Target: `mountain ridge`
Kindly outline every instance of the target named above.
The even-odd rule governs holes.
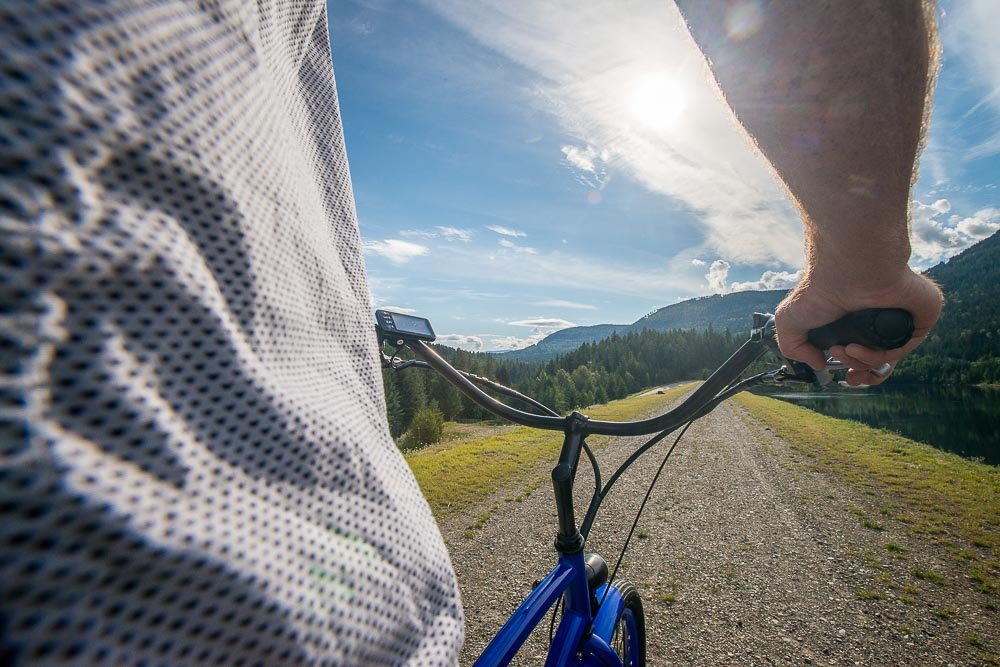
[[[752,312],[772,312],[788,290],[769,290],[765,291],[745,291],[697,297],[662,307],[630,324],[603,324],[566,328],[550,334],[536,344],[515,351],[496,353],[499,358],[534,363],[543,363],[563,354],[573,351],[585,343],[593,343],[607,338],[616,333],[620,335],[649,329],[660,331],[675,329],[688,329],[703,330],[711,327],[716,330],[749,331]]]

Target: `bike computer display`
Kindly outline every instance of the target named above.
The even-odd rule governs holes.
[[[414,339],[433,342],[436,337],[428,319],[382,310],[377,310],[375,314],[377,328],[387,336]]]

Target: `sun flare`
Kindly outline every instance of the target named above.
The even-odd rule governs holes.
[[[687,100],[682,86],[676,78],[665,73],[654,73],[644,75],[636,79],[631,85],[627,104],[630,115],[646,127],[661,132],[673,129],[685,108]]]

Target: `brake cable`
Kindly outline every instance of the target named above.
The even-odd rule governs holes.
[[[641,504],[638,510],[612,572],[599,605],[603,603],[614,581],[627,549],[629,545],[642,513],[661,474],[664,469],[666,464],[679,442],[696,418],[694,418],[685,424],[664,457],[648,488]],[[663,437],[668,433],[662,433]]]
[[[696,420],[708,414],[720,403],[734,395],[752,386],[761,384],[778,376],[782,369],[761,373],[742,380],[736,380],[709,402],[689,421],[685,424],[666,453],[647,489],[646,493],[634,519],[611,574],[603,596],[600,603],[603,604],[623,560],[641,516],[656,485],[667,463],[678,444],[689,428]],[[643,446],[645,448],[654,445],[672,432],[665,431],[658,434]],[[630,465],[631,460],[619,468],[615,477],[600,495],[601,502],[620,472]],[[588,519],[592,518],[588,510]],[[595,516],[597,508],[593,508]]]

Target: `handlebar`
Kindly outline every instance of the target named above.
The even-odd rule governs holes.
[[[807,337],[809,343],[822,350],[826,350],[836,345],[844,345],[856,343],[872,349],[883,350],[894,349],[904,346],[910,339],[914,331],[914,324],[911,314],[905,310],[893,308],[887,309],[871,308],[847,314],[839,320],[810,331]]]
[[[763,340],[748,340],[710,377],[677,408],[657,417],[633,422],[616,422],[586,419],[579,414],[580,430],[585,434],[625,436],[646,435],[675,428],[691,420],[721,391],[725,389],[752,363],[767,351],[767,342]],[[567,418],[533,414],[518,410],[498,401],[481,390],[448,363],[423,341],[411,341],[409,346],[420,358],[479,406],[502,418],[522,425],[549,430],[566,430]]]
[[[400,338],[398,332],[392,333],[398,345],[406,345],[429,367],[440,374],[476,404],[499,417],[515,423],[535,428],[564,431],[572,428],[580,431],[582,435],[637,436],[672,430],[708,412],[723,400],[747,386],[747,381],[736,383],[739,376],[755,361],[769,350],[776,350],[773,314],[755,314],[751,337],[679,406],[657,417],[633,422],[615,422],[590,419],[578,413],[565,417],[556,415],[533,400],[492,381],[457,370],[419,338]],[[868,309],[850,314],[835,322],[809,332],[809,341],[824,350],[834,345],[855,342],[877,349],[890,349],[903,346],[914,332],[912,318],[908,312],[898,309]],[[519,399],[523,399],[551,414],[536,414],[519,410],[497,400],[477,387],[476,382]],[[762,382],[775,377],[775,371],[751,378]],[[399,366],[415,365],[419,362],[402,362]],[[788,379],[805,379],[792,373]]]

